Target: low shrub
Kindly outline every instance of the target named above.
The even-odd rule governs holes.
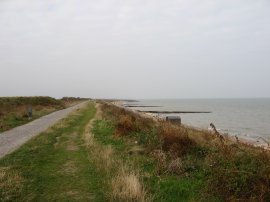
[[[6,108],[9,107],[19,106],[28,105],[33,105],[50,106],[62,106],[62,104],[61,100],[58,100],[54,98],[46,96],[38,96],[36,97],[0,97],[0,107]]]
[[[212,190],[216,193],[224,198],[231,200],[254,201],[270,201],[270,160],[269,155],[265,155],[264,152],[253,151],[252,153],[246,151],[238,152],[233,149],[231,149],[235,151],[225,153],[221,150],[210,154],[207,158],[207,162],[212,162],[210,166],[205,164],[205,169],[208,170],[209,176],[210,174],[209,184]],[[226,151],[229,151],[228,147]]]
[[[196,145],[195,141],[194,141],[190,138],[189,138],[187,130],[185,128],[177,127],[169,123],[165,122],[161,123],[158,129],[158,135],[163,141],[162,149],[165,151],[177,156],[181,156],[186,154],[193,149]]]
[[[134,121],[135,121],[133,117],[126,115],[121,115],[118,121],[117,120],[116,129],[116,135],[119,136],[124,136],[130,134],[130,133],[135,131],[135,126]]]

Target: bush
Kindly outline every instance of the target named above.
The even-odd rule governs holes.
[[[225,153],[220,150],[207,157],[211,159],[212,164],[209,168],[209,165],[205,165],[205,169],[209,171],[210,177],[209,184],[212,190],[224,198],[231,200],[241,199],[243,201],[270,201],[270,160],[269,155],[265,155],[262,153],[254,151],[250,153],[246,151],[244,152],[234,151],[229,153]]]
[[[130,134],[130,133],[135,131],[134,120],[131,116],[125,115],[121,115],[116,125],[116,135],[119,136],[124,136]]]
[[[163,122],[160,126],[158,130],[158,134],[161,139],[162,137],[163,142],[162,149],[165,151],[177,156],[181,156],[186,154],[191,151],[196,145],[195,141],[194,141],[190,138],[189,138],[187,130],[185,128],[177,127],[169,123]]]
[[[7,107],[11,107],[28,105],[32,105],[51,106],[62,106],[62,102],[59,100],[46,96],[40,96],[38,97],[0,97],[0,107],[6,108]]]

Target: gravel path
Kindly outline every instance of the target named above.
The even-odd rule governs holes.
[[[56,122],[65,117],[71,112],[76,109],[77,109],[81,107],[86,103],[80,103],[80,104],[61,110],[42,117],[31,122],[27,124],[23,125],[2,133],[0,135],[0,158],[6,155],[7,154],[12,152],[17,149],[26,142],[33,137],[37,135],[48,128],[56,123]]]

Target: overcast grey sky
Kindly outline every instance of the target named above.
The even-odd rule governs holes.
[[[230,97],[270,97],[270,0],[111,0],[0,0],[0,96],[31,95],[47,95],[56,97],[69,96],[115,98],[219,98]]]

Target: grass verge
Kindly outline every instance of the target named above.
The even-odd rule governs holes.
[[[70,98],[56,99],[49,97],[0,97],[0,132],[2,132],[24,124],[55,111],[65,108],[78,103],[82,101],[81,99],[77,98]],[[30,105],[32,109],[32,116],[33,117],[29,118],[27,112]]]
[[[89,164],[88,156],[91,155],[85,146],[83,136],[87,123],[94,117],[95,109],[93,102],[82,109],[76,111],[66,118],[60,121],[56,125],[32,139],[15,152],[6,156],[0,160],[0,201],[105,201],[101,185],[99,182],[100,176],[94,166]]]
[[[89,156],[89,160],[96,166],[100,173],[103,177],[100,179],[107,191],[106,198],[111,201],[151,201],[151,196],[147,192],[143,184],[143,179],[140,172],[134,164],[133,159],[130,159],[127,155],[123,155],[126,150],[130,147],[130,142],[120,139],[115,138],[113,135],[113,130],[112,126],[109,121],[97,119],[92,123],[92,127],[91,134],[86,133],[88,137],[85,139],[89,140],[89,144],[86,140],[86,144],[93,155]],[[91,135],[91,138],[88,136]]]

